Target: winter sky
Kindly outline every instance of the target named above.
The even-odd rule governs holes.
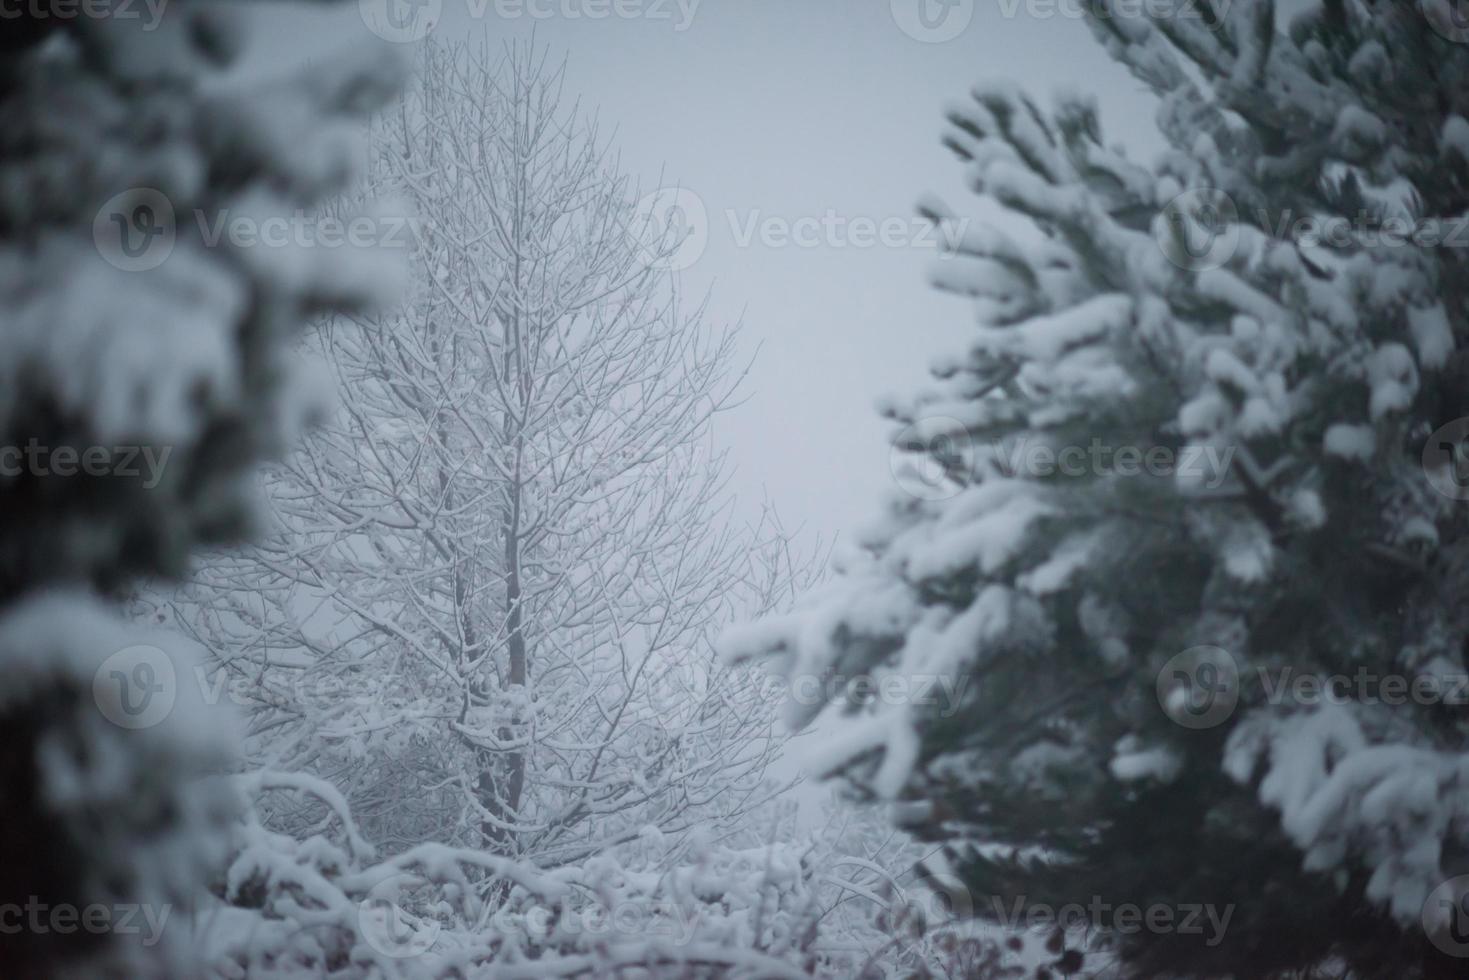
[[[1107,138],[1149,157],[1158,146],[1144,89],[1104,55],[1079,17],[1077,0],[422,0],[436,39],[501,42],[531,38],[567,64],[567,95],[598,111],[605,132],[614,134],[623,167],[647,192],[673,186],[697,197],[708,219],[680,255],[682,286],[692,300],[710,289],[714,321],[743,321],[746,351],[757,354],[746,388],[749,400],[726,418],[719,433],[737,469],[731,487],[747,515],[768,497],[788,524],[825,537],[848,536],[877,512],[883,494],[895,488],[884,438],[891,428],[873,410],[880,395],[913,393],[933,356],[956,351],[971,317],[966,303],[928,288],[927,271],[937,254],[913,215],[919,196],[935,192],[961,214],[984,214],[963,188],[961,167],[940,144],[944,108],[981,79],[1004,78],[1045,100],[1067,86],[1096,94]],[[377,34],[400,34],[385,16],[391,0],[347,0],[333,7],[266,5],[253,27],[271,38],[272,61],[246,70],[280,71],[302,62],[309,44],[329,35],[344,45],[387,44]],[[398,19],[411,35],[428,22]]]

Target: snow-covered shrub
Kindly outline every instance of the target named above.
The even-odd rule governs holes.
[[[215,888],[215,900],[200,905],[197,921],[213,979],[288,980],[329,975],[340,980],[443,980],[454,977],[758,977],[851,976],[817,968],[833,959],[820,948],[820,923],[826,911],[812,855],[787,842],[739,849],[701,841],[671,862],[667,842],[652,828],[620,858],[608,852],[551,872],[482,851],[427,843],[383,859],[359,833],[343,797],[330,785],[308,776],[257,772],[242,779],[249,794],[286,791],[312,797],[322,817],[322,832],[302,840],[271,832],[254,818],[238,826],[232,864]]]

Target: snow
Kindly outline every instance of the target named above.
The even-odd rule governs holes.
[[[1367,361],[1367,376],[1371,391],[1368,413],[1375,422],[1387,414],[1405,411],[1411,406],[1419,386],[1417,366],[1408,350],[1400,344],[1393,343],[1380,346]]]
[[[1408,324],[1417,353],[1419,363],[1425,371],[1440,368],[1445,365],[1454,348],[1454,340],[1447,313],[1442,304],[1438,303],[1428,307],[1410,306],[1408,310]]]
[[[1088,565],[1095,552],[1102,545],[1099,531],[1067,537],[1047,560],[1021,575],[1017,580],[1020,587],[1037,595],[1051,594],[1065,587],[1076,573]]]
[[[1417,923],[1427,896],[1444,878],[1439,844],[1452,823],[1469,815],[1469,799],[1455,788],[1469,772],[1458,755],[1407,744],[1371,744],[1364,721],[1350,705],[1326,704],[1314,710],[1276,719],[1257,712],[1231,734],[1226,752],[1226,771],[1239,782],[1247,782],[1257,765],[1266,765],[1260,788],[1261,801],[1280,810],[1281,825],[1302,849],[1307,868],[1327,871],[1343,866],[1350,850],[1364,857],[1372,871],[1367,890],[1369,899],[1382,904],[1404,927]]]
[[[1469,121],[1462,116],[1454,115],[1448,117],[1444,123],[1440,139],[1440,143],[1444,151],[1455,153],[1465,161],[1469,161]]]
[[[1206,437],[1225,431],[1233,414],[1232,407],[1227,398],[1214,387],[1204,389],[1194,398],[1179,408],[1177,420],[1181,431],[1194,437]]]
[[[1259,582],[1266,579],[1274,563],[1275,553],[1269,530],[1257,521],[1243,521],[1231,527],[1222,544],[1222,557],[1225,570],[1233,577],[1244,582]]]
[[[1129,296],[1113,294],[1095,297],[1063,312],[1033,318],[1020,329],[980,330],[977,347],[994,356],[1011,356],[1041,363],[1055,362],[1065,352],[1081,344],[1099,339],[1130,324],[1133,314],[1133,304]]]
[[[104,446],[131,440],[159,445],[187,443],[198,437],[201,420],[195,407],[201,391],[212,401],[234,402],[240,395],[233,373],[233,332],[245,301],[243,290],[218,265],[190,252],[179,252],[157,269],[142,274],[126,272],[107,264],[91,244],[49,236],[32,256],[0,249],[0,282],[13,284],[6,301],[11,349],[0,370],[0,423],[8,426],[28,385],[39,384],[54,392],[64,410],[75,415]],[[34,288],[21,273],[33,262],[71,274],[66,288]]]
[[[1089,26],[1159,98],[1165,152],[1147,168],[1103,144],[1096,100],[1073,92],[1047,113],[1010,82],[985,83],[951,111],[949,141],[997,222],[973,227],[933,197],[919,210],[951,231],[933,282],[968,299],[976,322],[916,397],[883,403],[902,464],[946,464],[941,499],[896,490],[819,587],[780,523],[730,526],[720,460],[707,453],[739,344],[677,303],[678,281],[637,263],[623,187],[580,110],[524,126],[502,114],[554,104],[561,82],[512,51],[502,78],[466,50],[420,49],[426,80],[364,140],[361,121],[403,81],[396,57],[361,49],[263,87],[218,78],[237,44],[222,13],[186,10],[146,39],[83,21],[16,74],[31,103],[7,138],[40,162],[0,172],[0,286],[11,344],[0,364],[0,426],[14,437],[43,422],[68,436],[178,448],[158,496],[13,494],[20,513],[1,548],[18,594],[0,614],[1,705],[62,705],[35,722],[35,807],[58,827],[55,867],[90,894],[124,882],[146,901],[187,904],[208,980],[581,976],[630,971],[757,976],[847,975],[868,955],[886,972],[929,973],[931,948],[892,949],[903,919],[896,896],[879,927],[851,919],[853,900],[881,907],[911,864],[868,845],[892,827],[821,837],[792,829],[786,786],[769,772],[791,727],[811,773],[842,778],[949,850],[933,863],[960,867],[963,855],[1022,856],[1063,874],[1069,841],[1104,839],[1153,784],[1221,777],[1232,807],[1247,793],[1322,881],[1363,881],[1369,904],[1415,930],[1469,828],[1469,762],[1437,706],[1245,698],[1209,737],[1173,723],[1194,691],[1154,671],[1190,643],[1222,644],[1242,669],[1289,664],[1310,680],[1357,663],[1444,682],[1462,670],[1461,522],[1413,451],[1455,405],[1449,367],[1462,329],[1461,256],[1416,246],[1309,245],[1266,219],[1329,215],[1349,186],[1387,216],[1442,221],[1460,186],[1424,186],[1424,174],[1469,161],[1469,122],[1420,97],[1426,124],[1396,118],[1396,49],[1364,19],[1353,51],[1328,46],[1322,20],[1275,37],[1273,3],[1236,6],[1224,30],[1156,16],[1093,17]],[[190,214],[224,214],[256,225],[327,202],[375,217],[428,219],[408,250],[212,243]],[[1217,473],[1049,479],[1009,464],[1020,448],[1082,445],[1095,434],[1128,450],[1213,461]],[[114,186],[152,187],[181,217],[156,268],[124,269],[93,217]],[[1229,249],[1199,271],[1173,253],[1180,195],[1221,206]],[[1339,611],[1317,591],[1367,572],[1400,576],[1401,590],[1363,588]],[[276,518],[268,540],[199,556],[256,517],[250,500]],[[130,626],[103,591],[188,633],[188,640]],[[301,321],[326,313],[311,365],[292,350]],[[1191,245],[1212,244],[1221,229],[1200,210],[1181,215]],[[880,689],[927,681],[931,697],[861,698],[849,681]],[[273,465],[253,497],[253,467],[300,435],[305,445]],[[250,726],[238,737],[224,693],[245,701]],[[192,585],[156,582],[199,558]],[[413,956],[389,941],[407,925]]]
[[[1247,399],[1237,418],[1237,430],[1246,437],[1254,437],[1281,432],[1287,422],[1279,407],[1269,399],[1257,397]]]
[[[208,705],[197,688],[183,681],[198,652],[174,635],[136,627],[99,599],[81,590],[43,590],[8,606],[0,618],[0,666],[7,679],[0,701],[13,713],[35,704],[57,704],[34,734],[38,819],[55,831],[39,867],[47,879],[30,885],[64,889],[48,893],[82,907],[118,899],[118,881],[127,881],[127,899],[159,910],[203,887],[201,872],[221,859],[220,823],[229,814],[230,797],[204,776],[233,764],[236,732],[227,711]],[[101,954],[125,975],[148,969],[149,951],[124,942]],[[175,929],[162,931],[157,954],[179,956],[187,954],[186,937]]]
[[[953,501],[952,505],[923,539],[908,541],[903,551],[911,575],[917,579],[936,578],[973,566],[989,574],[1018,554],[1032,524],[1053,511],[1024,481],[993,480],[962,491]]]
[[[1115,754],[1109,763],[1109,769],[1115,778],[1124,782],[1135,782],[1144,780],[1171,781],[1181,769],[1182,760],[1173,750],[1162,747],[1143,748],[1130,738],[1117,746]]]
[[[1375,431],[1369,426],[1338,423],[1333,425],[1326,431],[1323,442],[1324,449],[1329,454],[1349,459],[1365,460],[1370,459],[1376,450],[1376,440]]]
[[[1340,153],[1347,157],[1356,157],[1382,144],[1387,138],[1387,128],[1380,119],[1359,105],[1343,106],[1338,114],[1334,130],[1329,138],[1332,143],[1337,145]]]
[[[1275,301],[1230,270],[1219,268],[1201,271],[1197,278],[1197,285],[1202,295],[1229,305],[1239,313],[1251,316],[1265,324],[1288,322],[1290,318],[1286,311]]]
[[[1289,502],[1290,513],[1303,527],[1313,530],[1324,526],[1329,516],[1319,493],[1311,489],[1303,488],[1293,494]]]
[[[1248,367],[1232,352],[1223,348],[1215,348],[1209,352],[1205,367],[1207,375],[1215,381],[1231,385],[1243,393],[1252,394],[1259,391],[1262,386],[1253,371]]]

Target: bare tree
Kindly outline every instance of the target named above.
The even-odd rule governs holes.
[[[372,126],[368,197],[397,196],[414,214],[412,297],[393,315],[337,318],[315,340],[342,393],[340,410],[268,481],[267,496],[282,528],[265,547],[212,561],[196,586],[170,599],[176,618],[211,650],[224,673],[214,679],[250,702],[251,755],[264,765],[318,774],[340,785],[371,834],[386,844],[447,840],[551,867],[576,862],[653,828],[677,838],[699,822],[727,829],[774,794],[765,772],[779,748],[769,696],[754,676],[719,666],[709,641],[731,619],[769,609],[812,566],[794,557],[778,521],[742,526],[729,514],[725,457],[712,448],[711,423],[732,403],[742,374],[732,330],[711,328],[700,305],[687,312],[663,258],[677,245],[637,216],[636,197],[585,114],[561,110],[561,74],[527,49],[493,60],[482,50],[426,46],[416,90]]]

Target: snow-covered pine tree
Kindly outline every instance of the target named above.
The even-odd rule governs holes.
[[[6,452],[0,486],[0,810],[0,903],[8,909],[0,972],[14,977],[152,977],[196,975],[182,961],[186,910],[217,847],[230,798],[195,778],[228,758],[231,740],[187,698],[188,687],[154,673],[145,678],[160,710],[132,725],[140,691],[120,689],[112,676],[165,658],[181,680],[189,667],[171,642],[125,623],[110,601],[141,576],[180,574],[195,545],[233,540],[250,524],[251,467],[283,446],[308,415],[288,349],[307,314],[361,306],[380,293],[381,270],[346,262],[276,264],[279,257],[205,245],[191,216],[249,204],[255,214],[283,214],[337,190],[347,175],[352,117],[378,104],[398,87],[399,65],[370,51],[293,80],[254,88],[219,83],[240,48],[241,27],[224,6],[169,4],[160,21],[108,15],[100,4],[83,17],[53,17],[45,4],[8,12],[0,42],[0,303],[0,445]],[[97,930],[96,906],[115,924],[124,904],[175,914],[152,945],[123,929]],[[37,909],[45,928],[15,927],[14,909]],[[136,464],[144,450],[165,463],[145,479]],[[113,218],[138,236],[123,248]]]
[[[1467,416],[1465,220],[1469,204],[1469,49],[1446,4],[1324,0],[1284,21],[1266,0],[1177,4],[1165,15],[1101,0],[1087,4],[1094,34],[1161,102],[1156,120],[1169,148],[1150,168],[1103,144],[1096,109],[1085,97],[1062,97],[1049,113],[1006,85],[981,86],[950,113],[947,138],[975,189],[1008,218],[967,234],[937,274],[939,286],[974,298],[980,321],[969,349],[936,365],[932,390],[892,410],[902,455],[938,476],[900,492],[833,581],[795,611],[729,635],[730,656],[772,656],[792,678],[945,676],[962,695],[946,703],[794,705],[791,722],[823,726],[824,768],[900,805],[912,828],[946,849],[975,915],[1072,902],[1234,908],[1222,943],[1174,929],[1103,934],[1131,976],[1269,976],[1331,964],[1363,977],[1461,976],[1469,841],[1466,707],[1427,695],[1398,704],[1384,677],[1452,690],[1469,650],[1469,518],[1458,458]],[[1371,686],[1328,701],[1278,687],[1283,677],[1359,677]]]

